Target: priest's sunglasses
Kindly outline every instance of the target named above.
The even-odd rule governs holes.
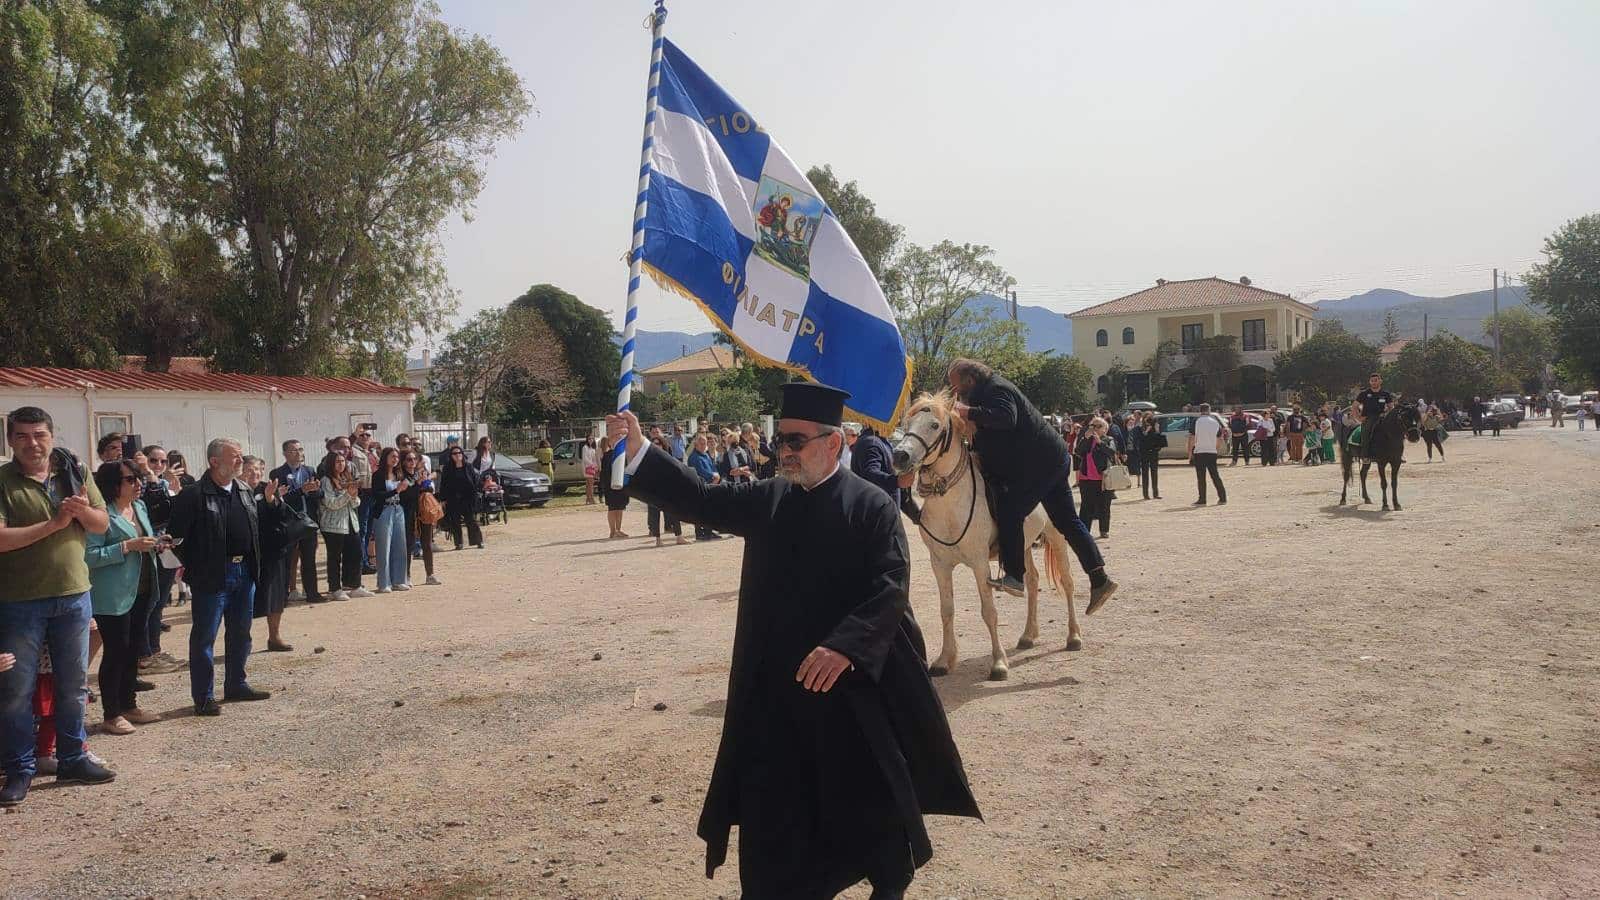
[[[780,432],[773,435],[772,444],[773,449],[785,448],[797,453],[812,441],[826,436],[830,432],[824,432],[813,435],[807,435],[797,432],[784,433]]]

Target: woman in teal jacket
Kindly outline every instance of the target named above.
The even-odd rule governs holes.
[[[136,692],[137,662],[132,633],[135,605],[147,609],[155,590],[158,541],[140,497],[143,480],[131,461],[122,460],[101,464],[93,478],[108,503],[110,526],[104,534],[88,534],[86,558],[90,573],[92,610],[104,645],[99,672],[100,694],[104,710],[103,733],[121,735],[132,733],[136,725],[159,721],[160,715],[139,709]]]

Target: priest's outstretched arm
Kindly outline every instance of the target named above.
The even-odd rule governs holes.
[[[910,608],[908,594],[909,580],[908,547],[905,533],[899,522],[899,512],[886,501],[879,511],[869,534],[864,536],[869,563],[869,573],[863,600],[835,628],[821,645],[849,658],[855,669],[866,674],[875,681],[879,679],[888,653]]]
[[[627,442],[627,464],[625,470],[630,477],[625,489],[629,495],[659,508],[680,519],[726,533],[745,536],[754,525],[768,520],[764,507],[769,488],[753,483],[706,485],[692,469],[644,441],[637,418],[630,412],[607,416],[607,428],[613,442],[625,436]]]

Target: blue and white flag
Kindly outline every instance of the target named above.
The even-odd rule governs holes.
[[[887,434],[907,404],[912,368],[888,302],[868,265],[815,188],[754,117],[669,41],[665,43],[656,114],[648,139],[654,145],[643,221],[642,264],[659,285],[694,300],[712,321],[749,355],[851,393],[846,416],[869,423]]]

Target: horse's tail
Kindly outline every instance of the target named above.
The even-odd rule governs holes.
[[[1064,536],[1051,524],[1047,524],[1044,533],[1044,553],[1046,577],[1070,604],[1073,599],[1073,584],[1067,557],[1067,545]]]

